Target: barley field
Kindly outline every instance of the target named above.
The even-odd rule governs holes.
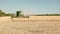
[[[60,34],[60,20],[35,20],[23,21],[16,21],[15,19],[13,20],[9,17],[10,18],[4,17],[0,17],[0,34]]]

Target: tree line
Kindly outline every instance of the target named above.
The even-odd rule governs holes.
[[[23,15],[25,14],[20,14],[23,12],[21,11],[16,11],[16,14],[15,12],[16,15],[9,13],[6,13],[1,10],[0,11],[0,17],[3,16],[8,16],[17,17],[22,16],[23,17],[27,17],[25,16]],[[35,16],[60,16],[60,14],[35,14]]]
[[[0,11],[0,17],[3,16],[11,16],[13,14],[9,13],[6,13],[1,10]]]
[[[34,16],[60,16],[60,14],[37,14]]]
[[[1,10],[0,11],[0,17],[5,16],[17,17],[21,17],[19,16],[24,17],[24,14],[23,16],[22,11],[16,11],[16,13],[6,13]]]

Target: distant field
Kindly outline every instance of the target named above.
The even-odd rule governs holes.
[[[49,18],[48,16],[47,18],[51,19],[51,20],[49,20],[45,18],[42,18],[43,16],[41,16],[39,19],[46,19],[46,20],[35,20],[35,21],[33,21],[30,19],[30,21],[20,21],[20,19],[16,18],[16,19],[13,19],[13,22],[12,19],[10,17],[0,17],[0,34],[60,34],[60,20],[59,19],[60,19],[60,17],[58,16],[57,17],[54,16],[54,17]],[[54,20],[53,18],[55,18]],[[36,18],[35,19],[36,19]],[[52,20],[53,19],[53,20]]]

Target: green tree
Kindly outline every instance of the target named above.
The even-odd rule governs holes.
[[[0,16],[5,16],[5,11],[4,13],[1,9],[0,11]]]
[[[8,16],[11,16],[13,14],[9,13],[4,15]]]

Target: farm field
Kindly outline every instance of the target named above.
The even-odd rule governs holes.
[[[13,20],[9,17],[0,17],[0,34],[60,34],[60,20],[56,20],[57,18],[54,20],[39,20],[31,21],[33,20],[29,21],[15,21]],[[51,17],[50,19],[52,19]]]

